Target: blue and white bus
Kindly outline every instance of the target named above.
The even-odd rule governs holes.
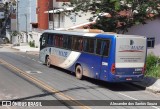
[[[76,31],[45,30],[42,35],[40,39],[40,61],[47,65],[49,68],[51,64],[76,73],[75,74],[76,76],[80,80],[84,76],[110,82],[127,82],[140,81],[143,79],[145,70],[146,52],[147,52],[146,41],[146,37],[142,36],[128,35],[117,34],[105,33],[91,33]]]

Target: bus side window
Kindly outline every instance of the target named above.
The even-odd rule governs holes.
[[[83,43],[84,49],[85,52],[94,53],[95,50],[93,49],[95,49],[96,41],[95,39],[85,38],[84,41],[84,45]]]
[[[78,43],[78,50],[81,51],[83,50],[83,38],[79,38]]]
[[[42,36],[41,46],[45,47],[47,44],[48,34],[44,33]]]
[[[56,35],[52,34],[53,39],[52,37],[53,42],[52,40],[52,46],[55,46],[55,36]]]
[[[67,36],[67,49],[72,49],[72,36]]]
[[[72,48],[73,50],[77,50],[77,49],[78,45],[77,47],[78,42],[76,41],[78,41],[76,36],[74,36],[73,39],[73,44]]]
[[[59,44],[57,43],[59,43],[58,40],[58,35],[55,35],[55,39],[54,44],[57,48]]]
[[[88,38],[85,38],[83,41],[83,50],[84,52],[88,52],[89,50],[89,42]]]
[[[101,55],[101,40],[99,39],[97,39],[96,50],[96,54]]]
[[[73,48],[71,49],[78,51],[82,51],[83,49],[83,38],[82,37],[74,36],[73,39]]]
[[[68,39],[67,41],[68,37],[69,36],[65,35],[63,37],[63,48],[67,48],[67,43]]]
[[[72,49],[75,50],[76,50],[77,46],[77,39],[74,35],[73,40],[73,44]]]
[[[63,35],[59,35],[59,47],[62,48],[63,48]]]
[[[55,45],[57,47],[63,48],[63,35],[57,35],[56,33],[55,38],[54,46]]]
[[[52,34],[49,34],[48,37],[48,43],[46,43],[50,46],[54,45],[53,44],[53,38]]]
[[[102,43],[102,48],[101,48],[103,56],[108,56],[109,54],[109,49],[110,41],[108,40],[103,40]]]
[[[95,39],[90,39],[89,42],[89,51],[90,53],[94,53],[95,50],[93,49],[95,49],[96,41]]]

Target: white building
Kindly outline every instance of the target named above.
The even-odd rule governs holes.
[[[144,24],[134,26],[130,28],[128,32],[126,34],[141,35],[146,36],[147,38],[148,53],[152,53],[156,55],[156,56],[160,56],[160,18],[158,18],[156,19],[151,21],[147,21],[147,24],[143,25]]]
[[[63,6],[63,2],[64,4],[63,0],[61,1],[53,0],[53,6],[54,10],[55,11],[51,10],[48,12],[50,13],[49,16],[49,29],[53,29],[53,15],[54,17],[54,28],[70,28],[77,25],[83,24],[87,22],[89,22],[89,18],[92,16],[91,13],[85,13],[79,12],[77,16],[75,13],[69,14],[71,15],[67,15],[66,16],[65,11],[69,11],[73,10],[73,7],[71,7]],[[54,11],[54,15],[53,14]]]

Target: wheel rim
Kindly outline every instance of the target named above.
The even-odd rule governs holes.
[[[76,76],[78,79],[82,79],[82,74],[83,76],[81,66],[77,66],[76,71]]]
[[[77,74],[81,75],[79,74],[81,74],[81,69],[79,68],[77,68]]]
[[[48,56],[47,61],[47,66],[50,67],[50,60]]]

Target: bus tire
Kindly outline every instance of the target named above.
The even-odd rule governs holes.
[[[81,65],[77,65],[75,70],[76,78],[80,80],[82,80],[83,76],[83,71]]]
[[[50,69],[51,65],[51,62],[49,56],[47,56],[46,61],[47,68],[48,66]]]

